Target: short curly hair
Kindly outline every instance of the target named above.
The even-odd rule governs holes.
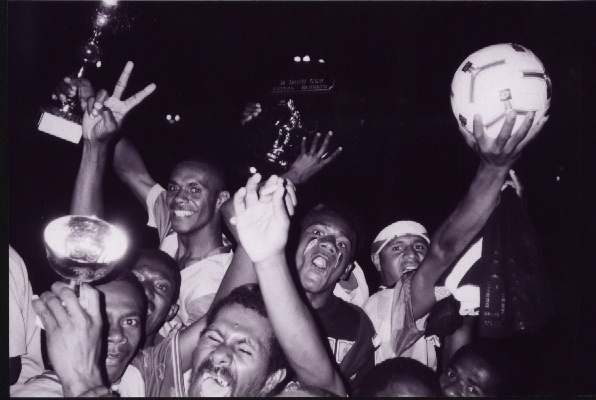
[[[227,306],[237,304],[254,311],[264,318],[268,318],[264,301],[260,288],[257,284],[247,284],[238,287],[231,291],[229,295],[218,301],[211,309],[207,315],[206,324],[206,328],[211,325],[220,311]],[[270,374],[281,369],[288,368],[288,363],[284,353],[274,334],[269,342],[270,356],[267,373]]]

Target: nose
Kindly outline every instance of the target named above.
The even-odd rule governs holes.
[[[403,254],[403,258],[405,258],[413,260],[418,260],[418,254],[415,250],[413,246],[410,245],[405,247]]]
[[[146,296],[149,300],[152,300],[154,297],[154,293],[152,289],[153,285],[151,281],[143,281],[142,283]]]
[[[113,324],[110,324],[109,327],[108,338],[108,342],[117,343],[125,342],[126,338],[123,334],[123,330],[121,325],[117,323]]]
[[[181,189],[179,190],[178,190],[175,196],[174,201],[177,203],[183,203],[188,202],[188,195],[185,190]]]
[[[337,249],[335,245],[335,238],[332,236],[325,236],[319,240],[319,246],[323,248],[330,253],[334,255],[337,251]]]
[[[229,366],[231,363],[232,357],[230,353],[230,349],[225,345],[220,345],[213,351],[211,355],[211,359],[215,367],[216,366]]]

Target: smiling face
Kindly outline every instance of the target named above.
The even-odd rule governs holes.
[[[176,303],[179,291],[180,281],[180,274],[177,265],[173,259],[170,261],[164,258],[169,256],[165,253],[159,256],[149,250],[141,253],[134,266],[132,272],[142,284],[148,301],[148,310],[145,331],[147,336],[155,334],[165,322],[171,320],[175,315],[178,309],[178,305]]]
[[[394,285],[405,272],[416,269],[420,264],[426,255],[428,250],[428,242],[422,237],[417,235],[407,234],[394,238],[386,244],[378,254],[379,258],[380,270],[383,283],[387,286]]]
[[[189,391],[189,397],[253,397],[266,394],[282,379],[275,374],[269,375],[268,368],[271,357],[271,345],[274,335],[270,321],[253,310],[236,303],[223,306],[217,313],[213,321],[202,333],[193,357],[193,365]]]
[[[172,172],[167,188],[166,201],[170,209],[170,214],[173,230],[179,234],[191,233],[201,229],[214,221],[218,221],[219,216],[217,212],[223,202],[218,200],[223,192],[223,184],[214,171],[208,164],[192,161],[186,161],[177,165]]]
[[[484,359],[476,354],[470,353],[456,354],[450,362],[447,368],[440,377],[440,383],[444,396],[453,397],[478,397],[493,396],[497,394],[497,389],[499,382],[499,376]]]
[[[122,281],[113,281],[97,287],[104,294],[108,329],[108,340],[106,366],[108,377],[111,383],[118,382],[138,348],[142,335],[142,323],[146,310],[142,292],[130,282]]]
[[[325,293],[332,290],[346,270],[355,251],[356,235],[352,227],[337,214],[330,212],[320,212],[314,217],[310,218],[308,224],[303,227],[295,259],[301,283],[307,293],[316,294]]]

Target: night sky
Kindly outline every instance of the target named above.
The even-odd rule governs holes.
[[[372,291],[378,284],[367,256],[370,242],[381,228],[398,219],[416,219],[433,231],[461,199],[476,170],[477,157],[461,139],[449,102],[450,83],[457,66],[471,53],[490,44],[513,42],[529,47],[543,62],[554,84],[549,123],[514,167],[525,186],[528,210],[542,245],[556,305],[554,322],[541,334],[516,344],[540,354],[546,393],[596,394],[593,335],[596,325],[593,299],[596,263],[589,251],[595,229],[594,199],[596,146],[596,2],[487,2],[348,3],[338,2],[282,3],[127,2],[119,5],[120,27],[102,37],[102,68],[89,70],[93,86],[111,91],[127,59],[136,63],[126,94],[130,95],[154,81],[158,90],[127,118],[122,132],[136,144],[152,176],[164,186],[173,163],[190,154],[217,154],[229,164],[234,190],[245,177],[254,144],[249,144],[239,122],[246,101],[268,102],[267,85],[281,71],[292,66],[293,56],[309,55],[314,59],[323,58],[337,83],[327,103],[333,108],[337,143],[345,146],[345,153],[298,194],[302,213],[320,199],[341,199],[358,211],[364,245],[357,258],[369,277]],[[76,48],[91,36],[95,2],[8,2],[8,94],[7,98],[9,242],[25,260],[35,292],[47,290],[56,277],[47,264],[41,235],[48,221],[68,213],[73,185],[81,155],[81,147],[36,130],[40,107],[48,103],[54,86],[62,77],[76,71],[80,65]],[[157,234],[145,226],[146,212],[111,170],[105,182],[107,220],[126,226],[136,246],[157,246]],[[166,122],[166,114],[179,114],[182,120],[176,124]]]

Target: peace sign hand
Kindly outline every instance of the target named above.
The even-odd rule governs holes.
[[[114,133],[120,128],[123,120],[130,110],[139,104],[156,89],[156,84],[151,84],[141,91],[124,101],[120,99],[127,85],[134,64],[129,61],[126,65],[116,85],[113,95],[110,98],[105,90],[100,90],[96,96],[90,96],[86,101],[82,123],[84,139],[96,143],[105,143],[114,137]]]
[[[113,95],[105,101],[104,105],[111,110],[119,127],[122,121],[129,111],[139,104],[156,89],[156,85],[152,83],[126,100],[122,101],[121,97],[126,87],[134,65],[130,60],[126,65],[115,87]]]

